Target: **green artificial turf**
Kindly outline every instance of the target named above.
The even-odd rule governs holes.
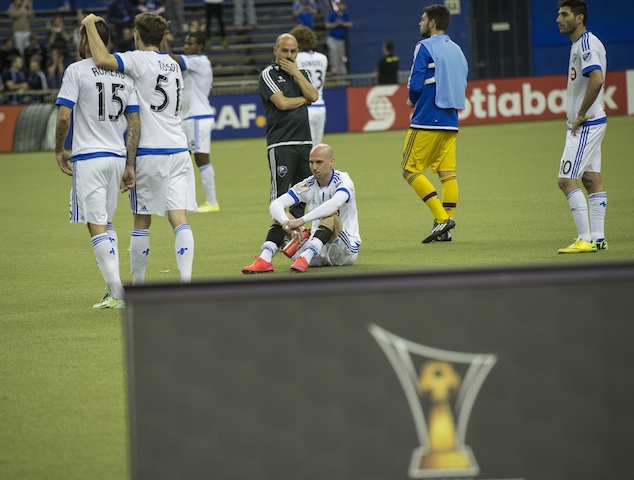
[[[104,285],[95,262],[86,226],[68,224],[68,202],[71,179],[59,171],[52,151],[0,155],[1,268],[0,297],[0,479],[128,479],[127,407],[122,319],[121,311],[97,311],[91,307],[101,296]],[[564,121],[556,121],[463,127],[458,136],[458,177],[460,192],[453,243],[421,245],[421,239],[432,228],[432,215],[402,178],[399,166],[405,131],[325,135],[325,140],[334,148],[337,169],[349,172],[355,184],[363,244],[356,264],[351,267],[310,269],[306,275],[370,274],[405,270],[428,271],[527,266],[589,264],[634,261],[634,200],[632,156],[634,117],[610,117],[603,147],[603,177],[609,200],[606,223],[609,251],[580,255],[557,255],[557,250],[571,243],[576,233],[567,203],[556,182],[565,133]],[[216,174],[220,214],[190,214],[195,240],[194,280],[253,280],[239,273],[258,253],[268,228],[269,176],[264,138],[234,141],[212,141],[212,160]],[[178,280],[173,248],[173,234],[166,219],[155,217],[151,230],[151,252],[146,277],[147,282],[172,282]],[[126,196],[121,196],[114,224],[119,235],[122,279],[131,279],[127,247],[132,223]],[[267,279],[289,274],[290,260],[279,254],[274,260],[276,272]],[[198,201],[204,201],[202,188],[198,189]]]

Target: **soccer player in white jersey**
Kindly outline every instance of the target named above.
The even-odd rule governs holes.
[[[327,56],[321,53],[314,51],[317,45],[317,39],[314,31],[306,26],[300,25],[292,29],[290,33],[297,39],[299,50],[296,60],[296,64],[300,70],[307,70],[310,74],[311,81],[318,92],[318,99],[313,103],[308,106],[308,113],[313,146],[322,143],[326,119],[326,105],[323,96],[323,90],[326,79],[326,74],[328,66],[328,60]]]
[[[192,32],[185,37],[184,55],[178,55],[171,53],[166,39],[161,46],[180,65],[183,72],[184,82],[183,103],[181,116],[185,133],[188,141],[189,151],[193,154],[198,167],[203,187],[206,197],[206,202],[198,207],[197,213],[212,213],[220,210],[216,194],[214,169],[210,161],[210,140],[215,118],[208,97],[212,87],[213,77],[211,61],[203,54],[205,43],[205,35],[201,32]]]
[[[606,53],[603,43],[595,36],[585,29],[589,11],[584,0],[564,0],[559,3],[557,22],[561,33],[568,36],[572,42],[569,63],[567,93],[567,121],[568,129],[558,177],[559,186],[567,198],[578,233],[577,238],[570,246],[560,249],[558,253],[584,253],[607,249],[608,245],[605,239],[604,224],[607,199],[601,176],[601,143],[605,134],[607,119],[602,104],[605,77],[607,69]],[[588,195],[587,202],[577,180],[581,179]]]
[[[359,233],[358,217],[354,184],[347,173],[333,169],[335,160],[331,147],[326,144],[319,144],[311,149],[309,162],[312,175],[298,183],[270,204],[270,214],[275,222],[270,228],[260,254],[252,264],[243,268],[242,273],[249,274],[274,272],[272,257],[278,252],[287,234],[299,241],[303,237],[302,226],[312,221],[311,235],[293,257],[294,261],[290,268],[292,272],[299,273],[306,272],[309,266],[337,266],[350,265],[357,259],[361,239]],[[295,218],[284,209],[301,202],[307,203],[308,213],[299,218]]]
[[[140,131],[139,111],[134,81],[127,74],[98,68],[91,57],[91,52],[85,28],[81,27],[79,34],[78,52],[83,60],[73,63],[66,69],[56,103],[59,107],[56,125],[56,159],[61,171],[72,177],[70,222],[87,224],[98,266],[107,285],[106,294],[94,308],[124,308],[124,291],[120,277],[117,234],[111,223],[116,208],[119,191],[127,191],[135,185],[135,160]],[[70,128],[71,116],[74,122],[72,142],[72,157],[63,147]],[[109,39],[109,29],[102,21],[98,26],[100,41],[107,43]],[[127,145],[123,135],[128,126]]]
[[[196,211],[195,177],[179,115],[182,101],[183,78],[180,67],[168,54],[159,51],[159,47],[168,29],[168,22],[157,14],[146,12],[136,15],[134,38],[137,50],[111,55],[97,35],[95,24],[104,20],[91,13],[82,22],[87,31],[95,63],[100,67],[127,73],[135,80],[138,94],[141,126],[136,172],[136,186],[130,192],[130,200],[134,221],[130,246],[130,260],[134,284],[140,284],[144,282],[148,257],[150,252],[149,231],[153,214],[167,217],[175,233],[175,253],[181,282],[191,281],[194,252],[194,238],[187,217],[187,211]]]

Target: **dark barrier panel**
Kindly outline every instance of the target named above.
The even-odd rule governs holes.
[[[126,328],[130,405],[132,479],[391,480],[413,478],[456,478],[562,480],[631,478],[634,391],[631,353],[634,336],[634,264],[597,267],[500,270],[348,277],[283,277],[221,283],[132,287],[127,292]]]

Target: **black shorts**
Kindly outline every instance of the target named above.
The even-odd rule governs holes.
[[[309,156],[313,145],[287,145],[283,146],[273,147],[268,149],[268,157],[271,176],[271,183],[270,200],[272,201],[288,191],[290,187],[308,177],[312,174],[309,167]],[[291,211],[296,218],[299,214],[300,208],[292,208]],[[305,205],[301,205],[302,212]]]

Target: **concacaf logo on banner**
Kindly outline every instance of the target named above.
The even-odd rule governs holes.
[[[471,81],[467,85],[465,109],[459,113],[460,125],[481,124],[520,121],[555,119],[565,119],[566,103],[566,75]],[[407,85],[393,85],[391,86],[361,87],[348,89],[348,111],[356,113],[349,118],[349,131],[378,131],[408,128],[413,110],[406,106],[407,97]],[[628,106],[628,71],[608,72],[603,99],[607,115],[624,115],[632,112],[632,108]]]
[[[474,477],[480,474],[480,468],[471,447],[466,444],[468,421],[481,386],[498,359],[494,354],[476,354],[444,350],[420,344],[398,336],[374,324],[369,324],[368,329],[389,360],[403,388],[414,422],[419,444],[413,451],[408,471],[409,477],[415,479],[440,479],[464,477]]]
[[[266,121],[265,114],[259,94],[246,94],[244,95],[222,95],[210,97],[210,102],[214,111],[215,119],[214,128],[212,134],[212,139],[249,138],[264,136],[266,131]]]

